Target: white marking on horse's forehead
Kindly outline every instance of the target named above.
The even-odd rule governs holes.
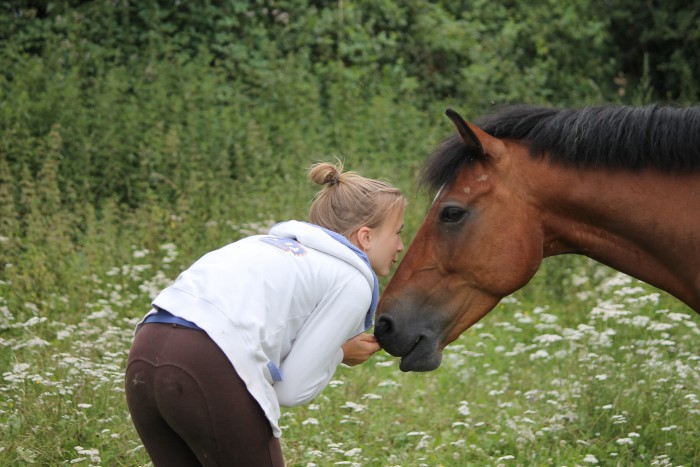
[[[488,180],[488,176],[487,174],[483,174],[476,178],[477,181],[482,182]]]
[[[435,196],[431,204],[434,204],[440,196],[442,192],[446,185],[447,184],[443,184],[438,191]]]
[[[470,194],[471,189],[470,187],[466,187],[462,190],[467,194]]]

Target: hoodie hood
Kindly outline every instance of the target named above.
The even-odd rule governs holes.
[[[346,238],[338,233],[314,224],[292,220],[287,222],[280,223],[272,227],[269,232],[273,236],[295,239],[301,244],[341,259],[356,268],[365,276],[372,291],[372,301],[365,320],[365,330],[369,329],[372,325],[379,297],[379,289],[377,276],[372,269],[367,255],[353,244]]]

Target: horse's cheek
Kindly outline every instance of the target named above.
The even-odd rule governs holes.
[[[514,274],[511,293],[523,287],[532,278],[539,268],[542,260],[542,239],[536,235],[530,235],[521,237],[513,250],[515,253],[513,256],[511,268]]]
[[[538,269],[542,259],[542,245],[541,236],[531,232],[515,232],[511,231],[507,235],[503,235],[498,238],[492,238],[490,242],[484,242],[484,250],[481,256],[485,262],[477,268],[472,266],[471,270],[481,270],[480,280],[488,282],[482,288],[490,291],[496,295],[505,296],[510,294],[521,288],[531,279]]]

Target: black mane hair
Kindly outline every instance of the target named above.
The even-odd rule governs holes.
[[[564,109],[560,110],[539,106],[517,105],[504,107],[493,113],[477,119],[474,124],[489,134],[500,139],[520,140],[530,146],[530,156],[534,158],[545,158],[552,163],[559,163],[583,168],[606,167],[610,169],[637,170],[648,168],[669,172],[700,171],[700,106],[681,108],[654,104],[646,107],[617,106],[607,105],[587,107],[582,109]],[[442,144],[426,161],[421,182],[433,191],[450,182],[462,167],[478,156],[455,135],[445,140]]]

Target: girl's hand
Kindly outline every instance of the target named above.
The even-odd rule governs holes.
[[[342,363],[352,366],[362,363],[369,359],[372,355],[381,349],[374,335],[362,333],[352,338],[342,345],[344,356]]]

